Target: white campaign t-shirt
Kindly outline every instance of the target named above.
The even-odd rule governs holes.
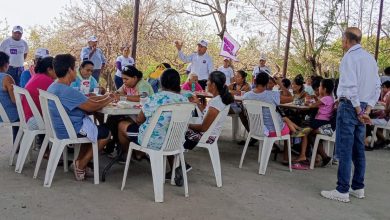
[[[225,74],[226,78],[226,85],[230,85],[231,83],[231,78],[233,77],[234,73],[233,69],[230,67],[226,68],[223,66],[222,66],[218,68],[218,71],[220,71]]]
[[[207,113],[209,109],[209,107],[212,107],[216,109],[220,112],[224,110],[226,106],[222,101],[221,97],[219,95],[209,100],[209,101],[206,107],[203,112],[203,117],[206,116]],[[216,124],[215,129],[211,132],[211,136],[219,136],[222,130],[224,121],[225,121],[226,115],[225,115],[220,118],[220,119]],[[203,120],[205,118],[202,118],[202,122]]]
[[[122,69],[125,66],[129,65],[133,66],[135,63],[134,59],[131,57],[127,57],[127,58],[122,55],[117,57],[116,62],[120,62],[121,66]],[[122,70],[117,68],[117,70],[115,74],[116,76],[121,77],[122,77]]]
[[[260,71],[264,71],[268,72],[269,75],[272,75],[270,68],[267,66],[262,67],[256,66],[253,71],[252,74],[253,78],[254,76],[255,78]]]
[[[17,67],[22,67],[24,63],[24,53],[28,53],[29,49],[27,43],[22,39],[18,41],[16,41],[10,37],[6,39],[0,44],[0,51],[4,52],[10,56],[10,66]]]

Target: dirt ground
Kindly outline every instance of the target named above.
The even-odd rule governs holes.
[[[316,169],[309,171],[290,171],[278,162],[270,160],[265,176],[258,175],[257,147],[249,147],[242,170],[238,168],[242,147],[231,141],[231,132],[228,121],[219,142],[222,169],[223,187],[217,189],[208,152],[203,149],[197,149],[185,154],[186,161],[194,167],[189,173],[189,198],[184,198],[184,188],[170,185],[167,181],[164,187],[164,203],[155,203],[150,166],[146,161],[131,163],[125,191],[120,191],[124,165],[115,165],[107,177],[107,181],[96,185],[92,185],[92,179],[82,182],[75,182],[72,172],[64,173],[62,167],[58,167],[51,188],[44,188],[42,184],[47,161],[42,164],[38,179],[32,179],[35,162],[27,162],[22,174],[14,173],[14,167],[8,167],[11,138],[10,131],[5,129],[0,130],[0,214],[0,220],[31,220],[40,219],[44,220],[77,219],[90,220],[111,219],[115,220],[130,219],[285,219],[296,219],[342,219],[381,220],[390,219],[390,192],[389,188],[390,178],[389,160],[390,162],[390,150],[379,150],[366,153],[367,161],[366,184],[366,198],[362,200],[351,198],[351,203],[345,204],[321,198],[319,192],[324,189],[334,189],[336,181],[337,166]],[[109,162],[106,156],[100,156],[100,169]],[[37,152],[33,151],[33,158],[36,158]]]

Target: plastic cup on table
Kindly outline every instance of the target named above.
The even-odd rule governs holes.
[[[100,89],[98,88],[94,88],[93,92],[95,95],[99,95],[99,93]]]
[[[127,97],[125,96],[120,96],[120,101],[127,101]]]

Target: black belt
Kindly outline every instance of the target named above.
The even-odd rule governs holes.
[[[350,100],[348,98],[344,97],[340,97],[339,100],[341,102],[350,102]]]

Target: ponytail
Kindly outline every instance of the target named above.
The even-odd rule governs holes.
[[[225,85],[226,81],[226,77],[225,74],[219,71],[215,71],[211,73],[209,77],[210,82],[214,83],[216,86],[222,101],[225,105],[228,105],[234,102],[234,98],[233,97],[229,91],[228,87]]]

